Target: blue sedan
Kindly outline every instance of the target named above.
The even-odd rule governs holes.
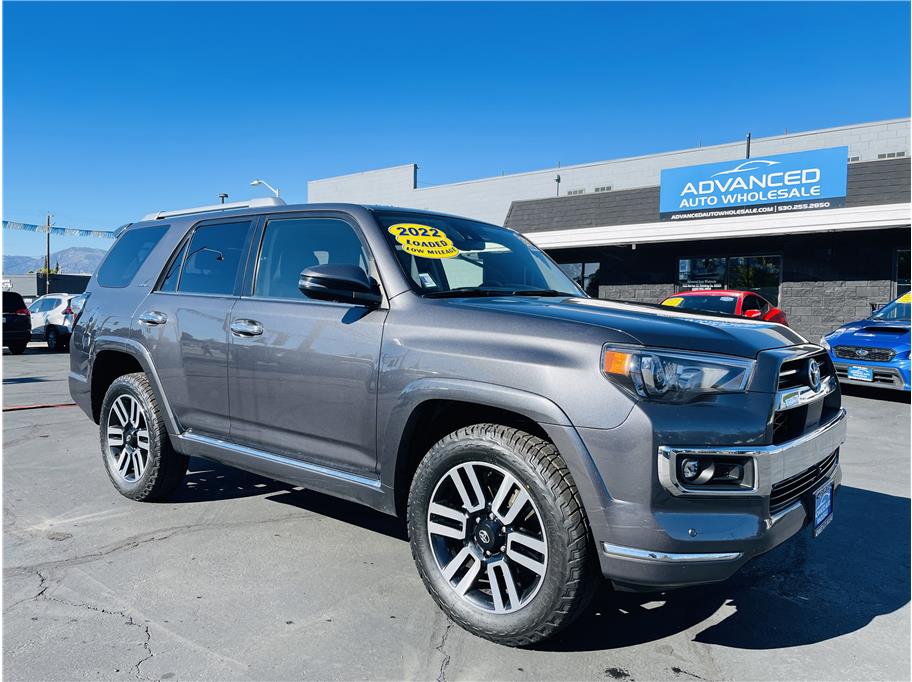
[[[840,382],[848,384],[872,386],[908,391],[912,388],[910,381],[910,308],[912,304],[912,294],[906,293],[877,311],[869,318],[847,324],[823,337],[820,342],[828,351],[833,362]]]

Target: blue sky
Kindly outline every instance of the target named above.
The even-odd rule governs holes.
[[[909,3],[543,4],[43,3],[6,2],[3,6],[4,219],[39,223],[50,209],[58,226],[110,229],[153,210],[212,203],[223,190],[235,200],[266,193],[247,184],[259,176],[280,187],[287,201],[305,201],[307,180],[410,162],[420,164],[419,184],[426,185],[743,139],[747,130],[758,136],[909,116]],[[40,255],[44,237],[4,230],[4,254]],[[107,247],[105,239],[53,238],[52,249],[78,245]]]

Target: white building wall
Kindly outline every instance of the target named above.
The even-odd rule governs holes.
[[[555,175],[561,175],[560,193],[581,189],[590,194],[598,186],[609,186],[616,190],[659,185],[661,169],[739,159],[743,157],[745,147],[744,140],[732,143],[645,156],[606,161],[420,188],[415,188],[416,166],[412,164],[311,181],[308,185],[308,202],[344,202],[381,204],[453,213],[502,225],[512,201],[556,196]],[[794,134],[754,139],[751,146],[751,157],[848,145],[850,158],[859,156],[858,161],[876,161],[880,154],[910,154],[910,119],[898,119]]]

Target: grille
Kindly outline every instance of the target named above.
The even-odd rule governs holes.
[[[775,514],[787,508],[807,493],[812,491],[820,484],[832,476],[838,464],[838,449],[826,458],[817,464],[794,476],[784,480],[772,486],[770,500],[770,513]]]
[[[845,359],[851,359],[877,361],[889,361],[893,359],[896,352],[890,349],[867,347],[843,346],[836,346],[833,351],[837,357]]]
[[[832,374],[829,363],[827,361],[827,353],[823,351],[812,356],[784,362],[780,368],[778,384],[779,389],[793,388],[808,385],[808,363],[811,358],[815,359],[820,365],[821,375],[822,379]]]
[[[883,369],[873,368],[873,379],[872,384],[877,384],[901,387],[903,384],[901,376],[895,370],[889,369]],[[837,367],[836,371],[839,379],[844,380],[848,380],[848,372],[847,368]]]

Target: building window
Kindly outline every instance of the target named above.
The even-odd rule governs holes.
[[[885,159],[903,157],[906,155],[906,151],[900,151],[898,152],[882,153],[877,156],[878,159]]]
[[[585,189],[583,188],[575,188],[577,189],[572,189],[567,191],[567,195],[569,196],[580,195],[585,193]]]
[[[594,188],[594,192],[599,193],[612,191],[612,186],[599,186]]]
[[[894,298],[910,291],[910,249],[898,249],[895,253],[895,268],[894,291]]]
[[[600,266],[600,262],[585,262],[583,263],[569,263],[559,264],[559,266],[564,273],[578,284],[589,296],[598,297],[598,273]]]
[[[850,156],[848,160],[849,163],[852,163],[860,161],[860,156]]]
[[[677,290],[726,289],[756,292],[774,304],[778,305],[782,273],[782,256],[742,256],[738,257],[715,257],[680,259],[678,269]]]

